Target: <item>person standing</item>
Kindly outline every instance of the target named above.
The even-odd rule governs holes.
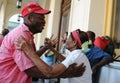
[[[47,46],[45,46],[40,50],[36,52],[34,41],[33,42],[34,38],[33,35],[39,33],[41,33],[44,28],[45,24],[45,15],[50,13],[51,11],[44,9],[36,2],[31,2],[24,6],[21,12],[21,14],[24,20],[24,23],[21,24],[13,30],[7,35],[6,36],[3,41],[0,50],[0,82],[3,83],[32,83],[32,77],[43,78],[50,78],[54,76],[49,77],[47,73],[49,66],[46,64],[39,58],[41,62],[39,65],[42,65],[40,71],[38,68],[26,55],[23,51],[19,50],[16,49],[15,41],[17,40],[22,36],[24,37],[26,41],[30,41],[32,44],[31,49],[32,49],[39,55],[41,55],[48,49]],[[74,67],[76,70],[77,75],[73,75],[73,73],[70,69],[61,75],[60,77],[78,76],[83,74],[82,73],[84,72],[85,68],[82,65],[78,67]],[[77,69],[82,68],[83,68],[83,70],[80,74],[79,71],[81,71]],[[67,75],[68,72],[72,72],[72,74],[71,75]],[[57,40],[53,42],[55,44]],[[59,76],[55,76],[58,77],[59,77]]]
[[[99,83],[99,79],[101,70],[101,67],[113,61],[113,60],[110,54],[109,54],[105,52],[97,46],[94,44],[96,40],[95,37],[95,33],[92,31],[87,31],[87,36],[88,34],[89,39],[91,42],[89,49],[88,47],[89,50],[85,53],[88,58],[90,62],[91,67],[93,72],[92,77],[92,83]],[[102,47],[105,45],[101,45]]]

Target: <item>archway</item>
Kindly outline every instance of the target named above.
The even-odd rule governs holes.
[[[20,17],[20,14],[14,14],[13,17],[12,15],[8,21],[8,28],[10,31],[14,29],[16,27],[21,23],[23,23],[23,18]]]

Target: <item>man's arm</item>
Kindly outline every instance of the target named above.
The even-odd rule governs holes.
[[[62,64],[58,64],[52,67],[49,66],[40,59],[35,52],[30,51],[30,52],[27,51],[26,53],[36,66],[36,71],[33,71],[33,69],[29,69],[29,72],[28,69],[26,73],[31,76],[34,77],[32,76],[38,76],[38,78],[41,78],[40,72],[38,71],[41,71],[43,75],[42,79],[43,78],[57,78],[55,77],[59,78],[58,77],[62,78],[63,76],[63,78],[68,77],[76,77],[80,76],[84,73],[85,69],[85,66],[83,64],[77,67],[75,64],[70,66],[66,71],[66,67]],[[36,74],[37,72],[37,75]]]
[[[60,54],[62,53],[60,53],[53,48],[51,44],[49,47],[50,49],[49,50],[53,51],[59,61],[62,61],[66,58],[62,55]],[[40,57],[48,48],[45,47],[47,46],[43,46],[40,50],[37,51],[37,53],[39,56]]]
[[[36,52],[39,57],[42,56],[42,55],[48,48],[45,47],[47,46],[43,46],[41,49]]]
[[[111,58],[103,58],[101,61],[94,66],[93,66],[92,70],[94,74],[97,70],[98,69],[107,64],[113,61],[113,59]]]
[[[69,78],[74,77],[78,77],[82,76],[84,72],[86,67],[84,66],[86,65],[82,64],[77,67],[75,66],[77,65],[73,64],[69,66],[69,67],[65,72],[58,76],[58,78],[64,78],[68,77]]]
[[[43,75],[44,75],[49,78],[50,77],[56,77],[64,72],[65,72],[66,68],[63,64],[57,64],[56,66],[52,67],[48,66],[43,60],[41,60],[34,50],[33,51],[32,46],[23,39],[21,41],[16,44],[17,45],[17,49],[22,49],[26,54],[32,61],[36,66],[37,69],[35,69],[39,71],[32,71],[35,70],[30,68],[29,70],[30,72],[26,74],[33,76],[35,76],[32,74],[36,74],[36,73],[41,71]],[[71,73],[74,75],[72,76],[75,76],[75,73],[76,73],[81,70],[79,68],[79,66],[77,70],[76,69],[77,72]],[[75,71],[76,70],[74,69],[71,71]],[[76,75],[81,74],[81,72],[79,73]],[[36,77],[38,75],[37,73]],[[47,49],[47,46],[46,47]]]
[[[66,71],[61,74],[57,76],[55,76],[49,77],[45,75],[35,66],[26,70],[25,71],[28,76],[39,78],[45,78],[43,79],[50,78],[64,78],[73,77],[77,77],[82,76],[85,70],[85,66],[82,64],[79,66],[77,68],[75,64],[74,64],[70,66]]]
[[[62,54],[57,51],[52,47],[50,48],[51,50],[51,52],[52,50],[59,61],[62,61],[66,58],[62,55],[60,55]]]

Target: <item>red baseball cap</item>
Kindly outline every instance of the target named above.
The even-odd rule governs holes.
[[[33,12],[35,13],[44,14],[48,14],[52,11],[44,9],[36,2],[32,2],[23,7],[21,14],[23,18],[24,17],[29,14]]]

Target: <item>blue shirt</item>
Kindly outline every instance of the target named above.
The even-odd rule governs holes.
[[[88,58],[90,62],[91,67],[92,67],[98,63],[98,62],[104,58],[112,58],[111,55],[110,55],[102,50],[95,46],[91,48],[90,49],[90,50],[85,53]]]

